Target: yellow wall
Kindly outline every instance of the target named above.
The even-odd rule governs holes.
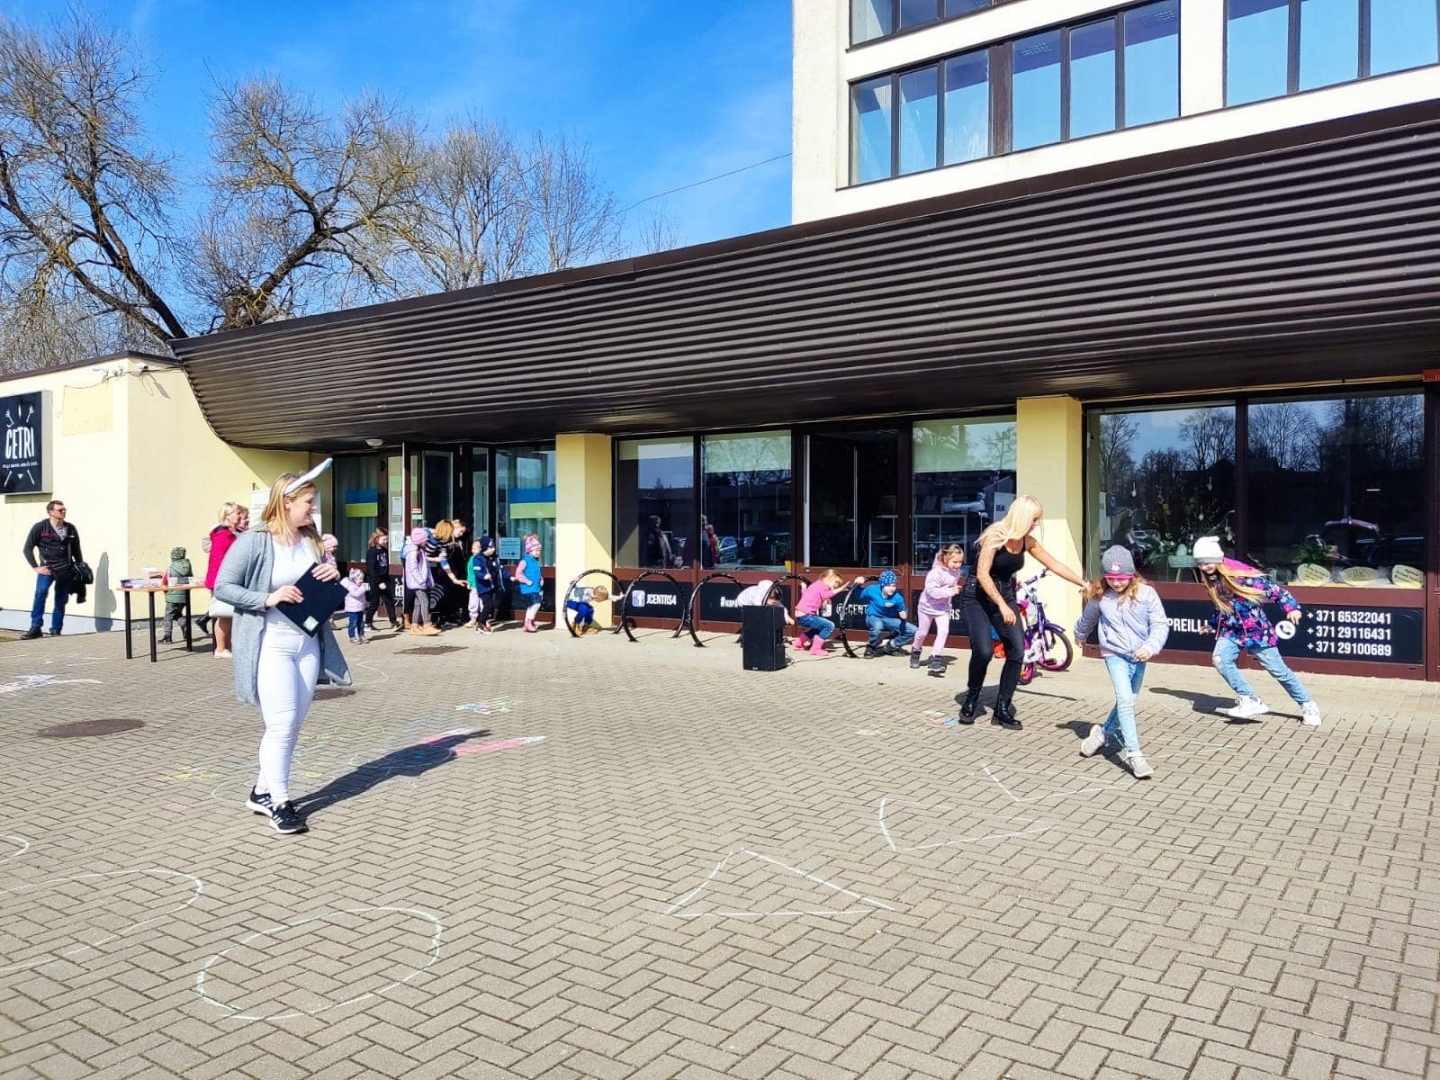
[[[0,559],[0,626],[27,626],[35,579],[19,554],[29,527],[45,516],[44,504],[52,498],[62,498],[81,536],[84,554],[97,576],[85,604],[67,606],[67,630],[90,629],[90,619],[101,620],[100,629],[123,608],[114,587],[146,566],[168,567],[171,547],[184,546],[197,574],[203,575],[207,559],[200,547],[223,500],[246,502],[253,485],[268,485],[281,470],[306,468],[307,454],[245,450],[226,445],[206,424],[183,371],[156,363],[125,359],[97,363],[98,370],[82,367],[0,381],[0,395],[51,390],[50,440],[52,494],[4,497],[0,504],[0,544],[11,556]],[[197,607],[209,601],[206,593],[195,597]]]
[[[1044,521],[1038,538],[1048,552],[1079,573],[1083,573],[1083,414],[1080,402],[1067,396],[1018,399],[1017,406],[1017,493],[1037,497],[1044,508]],[[1043,582],[1042,596],[1050,615],[1065,626],[1073,625],[1081,610],[1078,589],[1069,583],[1052,577]],[[1040,570],[1032,563],[1025,571],[1027,576]]]
[[[608,570],[612,567],[613,511],[612,449],[610,437],[596,434],[561,434],[556,438],[556,548],[555,561],[557,622],[566,599],[561,593],[570,581],[585,570],[599,568]],[[598,578],[586,584],[603,584],[606,580]],[[599,613],[602,620],[608,616],[602,608]]]

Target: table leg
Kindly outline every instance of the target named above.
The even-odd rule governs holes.
[[[133,659],[131,611],[131,593],[126,589],[123,593],[125,614],[125,632],[126,660]]]
[[[187,590],[185,594],[185,641],[187,652],[193,651],[192,624],[192,606],[193,590]]]
[[[150,655],[152,663],[157,662],[156,615],[155,599],[156,591],[148,590],[149,627]]]

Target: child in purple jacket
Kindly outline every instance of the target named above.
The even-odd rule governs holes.
[[[957,543],[942,545],[936,554],[918,602],[918,629],[910,656],[910,667],[914,669],[921,666],[921,653],[924,640],[934,622],[935,635],[928,667],[928,675],[943,678],[945,671],[945,660],[942,654],[948,637],[952,599],[959,593],[961,586],[961,571],[964,560],[963,548]]]

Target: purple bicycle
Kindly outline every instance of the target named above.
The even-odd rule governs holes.
[[[1047,569],[1018,585],[1017,592],[1019,614],[1024,626],[1023,634],[1025,647],[1020,677],[1020,684],[1029,685],[1038,670],[1051,671],[1065,671],[1073,662],[1073,646],[1064,629],[1047,619],[1037,584],[1051,572]]]

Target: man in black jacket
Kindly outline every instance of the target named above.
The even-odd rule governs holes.
[[[23,550],[25,558],[37,575],[31,615],[31,628],[23,637],[28,640],[41,637],[46,598],[53,583],[55,590],[50,636],[59,636],[62,630],[66,603],[79,584],[75,576],[74,564],[82,560],[78,531],[66,521],[66,508],[62,500],[53,500],[47,504],[47,518],[35,524],[27,536]],[[35,553],[38,548],[38,563]]]

